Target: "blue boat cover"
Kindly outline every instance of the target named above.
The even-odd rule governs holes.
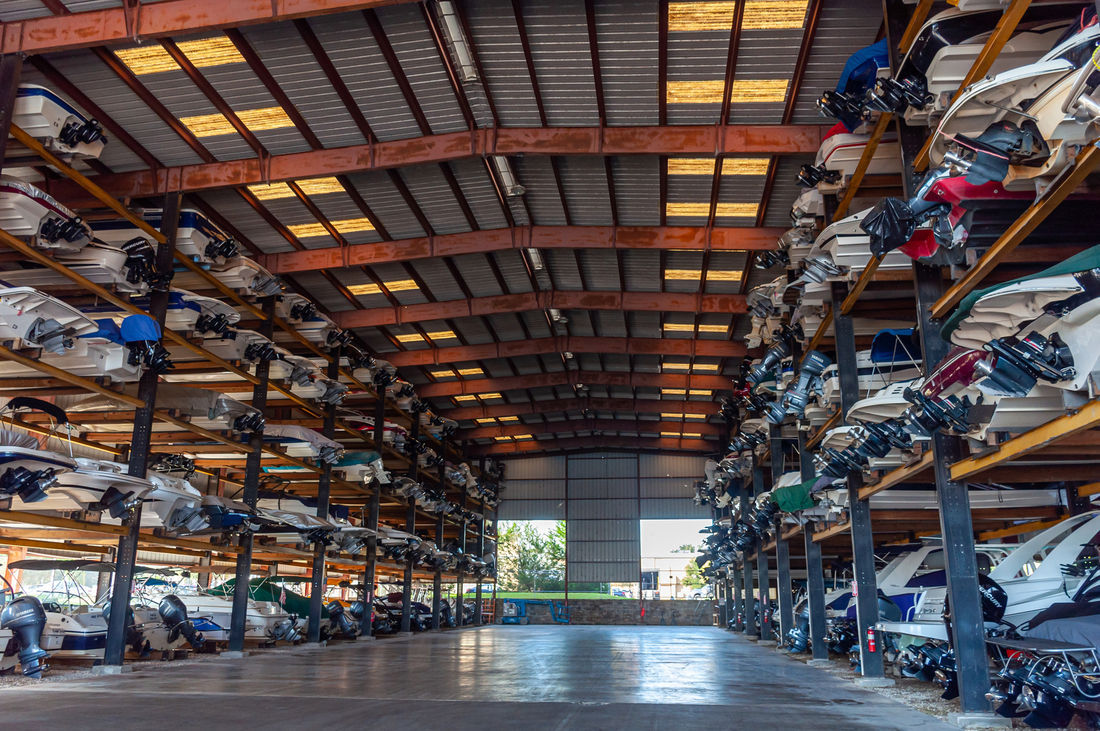
[[[915,331],[913,327],[903,329],[883,329],[874,336],[871,347],[871,359],[873,363],[892,362],[898,360],[908,360],[918,358],[920,353],[919,343],[915,337]]]
[[[380,458],[378,453],[374,451],[352,451],[345,452],[343,457],[337,462],[337,466],[347,466],[369,464],[376,461]]]
[[[106,318],[94,320],[98,327],[98,331],[79,336],[83,338],[100,338],[116,344],[124,344],[124,340],[118,325],[111,319]]]
[[[121,327],[121,338],[126,343],[149,341],[159,341],[161,337],[161,331],[157,322],[147,315],[130,315],[123,320]]]
[[[878,68],[889,67],[889,54],[886,38],[857,51],[850,56],[844,66],[836,87],[836,92],[841,94],[854,93],[861,94],[871,88],[875,83]]]

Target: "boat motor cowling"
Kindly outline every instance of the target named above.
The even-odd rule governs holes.
[[[201,633],[196,630],[193,624],[189,619],[186,606],[182,600],[175,595],[166,595],[158,605],[158,614],[169,630],[169,642],[175,641],[181,634],[195,650],[201,649],[205,641]]]
[[[349,638],[353,638],[359,635],[360,626],[349,613],[345,611],[344,606],[338,601],[334,600],[325,605],[325,607],[329,614],[330,620],[335,622],[341,634]]]
[[[219,259],[230,259],[239,255],[240,247],[237,241],[233,237],[212,241],[204,248],[204,255],[211,260]]]
[[[39,678],[48,667],[43,661],[48,657],[48,653],[40,645],[41,636],[46,625],[46,616],[43,606],[37,598],[28,596],[20,596],[8,603],[0,612],[0,627],[11,630],[19,648],[18,655],[23,674],[28,677]]]
[[[831,171],[826,168],[824,164],[816,166],[808,164],[803,164],[800,168],[797,178],[798,185],[808,188],[814,188],[822,182],[833,184],[840,182],[841,173],[837,171]]]
[[[898,79],[886,78],[877,79],[875,86],[868,99],[868,105],[873,109],[880,111],[898,114],[903,113],[909,106],[919,111],[936,99],[927,89],[927,82],[923,75],[916,74]]]
[[[32,471],[20,466],[6,470],[0,478],[0,494],[9,495],[17,495],[25,502],[36,502],[47,498],[45,490],[57,482],[57,477],[54,468]]]
[[[103,139],[105,144],[108,140],[104,134],[102,125],[93,118],[80,122],[75,118],[71,118],[64,126],[58,136],[58,140],[66,145],[73,147],[83,143],[91,144]]]

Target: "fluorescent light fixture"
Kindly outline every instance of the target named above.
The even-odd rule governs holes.
[[[234,110],[236,115],[247,128],[254,132],[281,128],[292,127],[293,123],[285,111],[279,106],[245,110]],[[180,118],[181,122],[197,137],[205,137],[235,134],[236,130],[225,116],[219,113],[191,116]]]
[[[195,67],[201,68],[246,62],[228,37],[222,35],[208,38],[177,42],[177,46],[180,50]],[[135,75],[142,75],[180,70],[180,67],[163,46],[154,41],[146,45],[118,49],[113,52]]]
[[[668,158],[667,163],[667,175],[690,175],[713,176],[715,169],[715,158]],[[722,164],[722,176],[731,176],[766,175],[770,162],[770,158],[749,158],[735,157],[725,159]]]
[[[526,251],[529,261],[533,270],[537,272],[545,269],[545,264],[540,251],[536,248],[527,248]]]
[[[326,177],[294,181],[303,192],[309,196],[321,195],[346,191],[335,177]],[[286,182],[276,182],[278,183],[249,185],[248,190],[260,201],[294,197],[294,193]]]
[[[669,104],[720,104],[726,87],[723,79],[707,80],[667,81],[666,100]],[[789,83],[789,79],[734,79],[730,93],[730,102],[734,104],[745,103],[775,103],[785,101]]]
[[[409,334],[405,334],[397,335],[396,338],[399,342],[405,343],[414,342],[418,342],[423,341],[423,337],[417,333],[411,333]]]
[[[668,280],[696,281],[701,277],[702,271],[691,269],[665,269],[664,278]]]
[[[347,288],[350,293],[357,296],[368,295],[381,294],[381,288],[376,284],[371,283],[367,284],[360,284],[348,285]]]
[[[442,33],[456,60],[458,73],[463,83],[470,83],[478,80],[477,69],[469,42],[465,34],[454,3],[449,0],[437,0],[436,7],[442,23]]]
[[[337,232],[343,234],[375,230],[373,225],[366,217],[350,219],[334,220],[329,222]],[[288,225],[288,230],[298,238],[304,238],[329,236],[329,232],[320,222],[313,223]]]
[[[710,202],[666,202],[666,217],[700,217],[705,218],[709,216],[710,208]],[[720,203],[715,208],[715,217],[756,217],[758,208],[758,203]]]
[[[497,174],[499,182],[505,195],[511,198],[518,197],[524,195],[526,191],[525,187],[518,182],[513,172],[509,161],[507,157],[502,155],[493,155],[489,157]]]

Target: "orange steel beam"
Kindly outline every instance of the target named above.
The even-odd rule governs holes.
[[[167,0],[159,3],[124,3],[122,7],[29,19],[4,23],[0,40],[0,53],[40,54],[117,43],[131,44],[141,40],[181,34],[199,33],[224,28],[272,22],[400,4],[408,0]]]
[[[118,198],[157,196],[170,192],[199,192],[213,189],[385,169],[495,155],[635,155],[699,154],[711,156],[725,154],[791,154],[816,152],[828,128],[820,125],[686,125],[682,126],[490,128],[343,147],[236,160],[207,163],[97,176],[94,182]],[[50,194],[65,201],[69,192],[83,200],[83,193],[74,186],[58,184]]]
[[[664,421],[617,419],[579,419],[533,424],[512,424],[483,426],[462,430],[458,434],[459,438],[470,439],[482,439],[500,437],[512,437],[528,434],[567,434],[584,431],[600,431],[654,433],[669,432],[695,434],[704,439],[720,437],[724,426],[701,422]]]
[[[437,382],[415,386],[419,398],[432,398],[466,394],[474,394],[570,385],[594,385],[627,387],[678,388],[724,390],[731,390],[731,380],[724,376],[669,373],[589,372],[583,370],[458,381]]]
[[[694,249],[716,251],[772,250],[785,229],[773,227],[738,227],[726,228],[662,226],[644,227],[616,226],[523,226],[430,236],[355,245],[286,252],[258,257],[259,262],[273,272],[282,274],[414,260],[427,258],[530,248],[653,249]]]
[[[715,407],[712,401],[691,401],[655,399],[571,398],[504,404],[484,404],[473,406],[462,406],[446,410],[446,416],[459,421],[478,419],[566,412],[591,411],[637,413],[684,413],[710,415]]]
[[[342,329],[414,323],[431,320],[531,311],[552,308],[564,310],[574,309],[595,310],[741,314],[747,312],[745,295],[698,295],[694,293],[658,293],[543,290],[535,293],[511,294],[390,307],[375,308],[331,313],[334,320]]]
[[[386,354],[380,356],[398,367],[435,365],[468,361],[565,352],[582,353],[649,354],[718,357],[736,357],[745,355],[747,350],[743,343],[720,339],[700,340],[681,338],[635,338],[565,336],[442,348],[431,348]]]
[[[473,455],[501,455],[554,450],[574,452],[585,449],[624,449],[634,451],[642,450],[687,451],[699,453],[706,453],[715,451],[713,443],[698,439],[656,438],[610,437],[574,438],[529,440],[496,443],[489,445],[469,445],[468,452]]]

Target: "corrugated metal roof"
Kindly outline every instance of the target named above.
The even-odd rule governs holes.
[[[531,49],[539,89],[550,126],[591,126],[600,124],[595,95],[595,84],[583,0],[539,0],[523,3],[523,17]]]

